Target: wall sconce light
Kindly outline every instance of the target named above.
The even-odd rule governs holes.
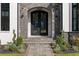
[[[24,17],[23,13],[20,18],[23,18]]]

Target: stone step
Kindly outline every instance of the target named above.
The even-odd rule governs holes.
[[[42,38],[29,38],[25,40],[25,42],[27,46],[26,54],[29,56],[52,56],[53,55],[53,51],[50,45],[51,42],[52,44],[53,40],[52,38],[40,37]]]
[[[51,38],[29,38],[24,40],[26,41],[24,42],[29,43],[52,43],[53,41],[53,39]]]

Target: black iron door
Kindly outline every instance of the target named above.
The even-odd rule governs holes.
[[[31,13],[31,35],[48,35],[48,13],[44,11],[35,11]]]

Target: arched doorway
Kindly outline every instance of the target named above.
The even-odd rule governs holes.
[[[47,36],[48,34],[48,13],[45,11],[38,10],[36,11],[31,12],[31,35],[36,35]]]

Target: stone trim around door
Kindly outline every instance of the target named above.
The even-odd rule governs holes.
[[[48,37],[51,37],[52,35],[52,13],[51,15],[52,12],[48,9],[44,7],[37,7],[33,8],[29,10],[28,11],[28,32],[27,36],[30,37],[42,37],[39,35],[40,36],[35,35],[31,35],[31,12],[39,10],[46,11],[48,14]]]

